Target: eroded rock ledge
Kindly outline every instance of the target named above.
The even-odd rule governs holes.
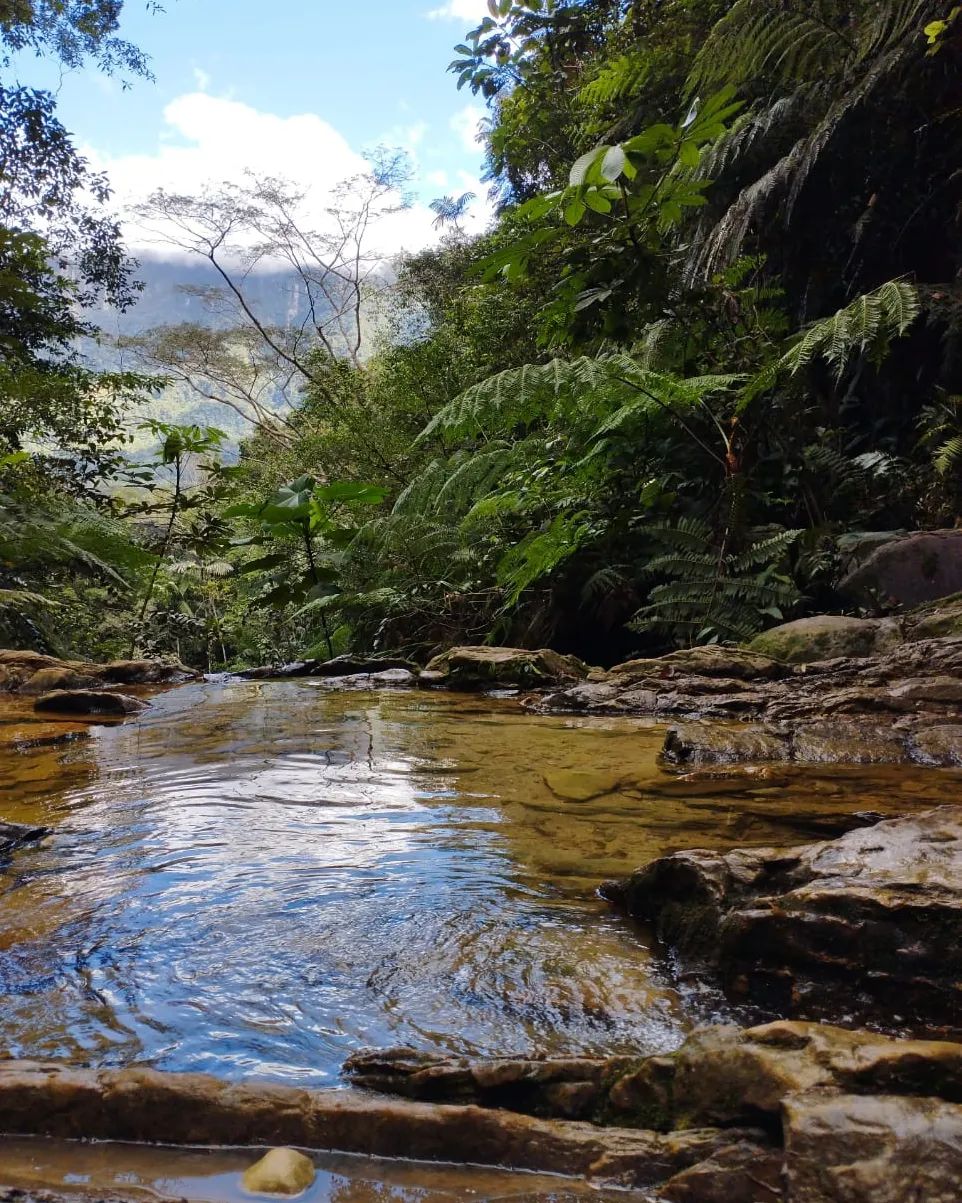
[[[659,937],[686,959],[699,962],[718,975],[729,997],[755,1002],[783,1014],[819,1017],[846,1015],[898,1028],[962,1035],[962,806],[945,806],[914,816],[885,821],[824,842],[789,848],[737,849],[729,852],[687,851],[660,858],[621,881],[606,883],[601,892],[633,916],[652,922]]]
[[[740,1134],[736,1143],[668,1180],[657,1198],[690,1203],[750,1203],[764,1199],[796,1203],[899,1203],[914,1197],[933,1203],[955,1199],[962,1161],[962,1044],[899,1040],[819,1024],[783,1021],[743,1031],[731,1027],[698,1029],[677,1053],[640,1059],[472,1060],[421,1055],[406,1049],[364,1053],[352,1058],[346,1069],[357,1084],[420,1099],[469,1101],[548,1116],[577,1114],[598,1123],[640,1126],[663,1132],[713,1129]],[[767,1134],[767,1140],[744,1135],[746,1126]]]
[[[635,1187],[653,1186],[714,1159],[732,1157],[733,1150],[762,1148],[763,1134],[740,1128],[695,1128],[667,1133],[636,1129],[602,1128],[581,1122],[554,1120],[467,1105],[441,1105],[383,1098],[355,1091],[310,1091],[258,1083],[228,1084],[206,1075],[162,1073],[145,1068],[93,1071],[49,1063],[0,1061],[0,1131],[11,1134],[191,1145],[275,1146],[279,1145],[413,1159],[464,1162],[586,1177],[600,1182]]]

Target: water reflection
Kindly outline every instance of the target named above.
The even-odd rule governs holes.
[[[314,1084],[332,1083],[345,1056],[360,1046],[403,1043],[469,1053],[653,1050],[677,1045],[690,1022],[643,939],[592,897],[597,882],[671,848],[785,840],[852,809],[895,809],[904,797],[887,779],[835,774],[743,798],[667,797],[657,791],[659,730],[628,720],[535,718],[506,701],[413,694],[343,694],[311,682],[194,685],[158,696],[145,716],[63,747],[0,748],[0,819],[51,824],[55,831],[42,845],[19,852],[0,883],[0,1040],[10,1055],[67,1057],[103,1065],[140,1061],[237,1077],[253,1074]],[[612,778],[610,791],[580,801],[563,799],[557,781],[585,771]],[[902,772],[898,779],[917,808],[922,794],[958,787],[939,774]]]
[[[243,1171],[258,1155],[250,1151],[212,1150],[181,1150],[105,1144],[94,1144],[0,1139],[0,1155],[5,1185],[27,1190],[40,1188],[82,1192],[85,1198],[120,1195],[125,1198],[189,1200],[193,1203],[248,1203],[251,1197],[243,1191],[240,1180]],[[582,1183],[541,1175],[513,1173],[476,1167],[435,1166],[338,1155],[316,1156],[317,1178],[312,1188],[297,1198],[305,1203],[459,1203],[464,1200],[492,1203],[510,1199],[514,1203],[573,1203],[590,1198],[598,1203],[626,1199],[624,1192],[597,1191]]]

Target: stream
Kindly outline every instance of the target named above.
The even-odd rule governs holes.
[[[5,704],[6,744],[0,742],[0,819],[51,826],[47,839],[16,852],[0,878],[0,1047],[7,1056],[63,1059],[91,1066],[146,1065],[236,1079],[254,1076],[302,1086],[338,1086],[341,1062],[360,1047],[398,1045],[472,1055],[647,1052],[676,1048],[695,1022],[741,1020],[712,991],[675,977],[646,932],[613,913],[595,894],[598,883],[673,849],[793,842],[835,834],[851,812],[897,813],[958,796],[958,774],[904,768],[813,769],[779,787],[723,797],[678,784],[657,762],[664,729],[633,719],[531,716],[509,698],[403,692],[360,693],[311,680],[284,682],[211,681],[160,693],[144,716],[64,745],[22,747],[33,720],[24,702]],[[382,1193],[370,1193],[350,1158],[313,1191],[314,1200],[469,1198],[466,1185],[421,1177],[414,1195],[408,1170],[381,1174]],[[527,1182],[525,1198],[581,1198],[581,1187],[555,1195]],[[34,1163],[0,1144],[0,1167]],[[477,1198],[521,1198],[509,1181]],[[155,1179],[192,1178],[190,1167],[166,1175],[155,1166]]]

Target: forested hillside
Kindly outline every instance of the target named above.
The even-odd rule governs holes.
[[[62,241],[38,221],[27,180],[3,214],[4,384],[1,412],[5,639],[79,652],[172,651],[203,667],[357,648],[425,656],[449,644],[489,642],[558,647],[599,663],[674,644],[741,641],[787,617],[853,604],[837,594],[841,537],[860,532],[953,526],[959,517],[962,410],[960,244],[962,15],[946,0],[524,0],[490,0],[490,15],[455,48],[451,83],[486,101],[487,173],[499,207],[491,232],[473,241],[461,233],[457,197],[436,204],[443,244],[373,276],[366,255],[298,260],[318,289],[339,280],[333,306],[290,332],[236,305],[216,355],[187,340],[196,379],[256,404],[238,466],[222,467],[216,428],[156,425],[162,485],[128,474],[115,434],[130,392],[151,381],[88,371],[70,351],[83,326],[77,305],[129,301],[116,229],[77,222],[83,173],[51,109],[41,115],[64,146],[42,203],[63,215]],[[396,196],[397,181],[382,164],[341,195],[347,229]],[[107,34],[52,44],[138,70]],[[165,376],[183,365],[184,347],[166,345],[143,370]],[[282,419],[257,406],[260,387],[281,391],[290,405]],[[50,265],[59,255],[83,266],[78,286]],[[375,333],[360,320],[373,288],[382,314]],[[36,35],[12,18],[0,27],[9,45]],[[5,138],[29,137],[27,115]]]

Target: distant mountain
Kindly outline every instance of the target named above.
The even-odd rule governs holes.
[[[205,291],[224,288],[224,281],[212,266],[199,259],[163,259],[151,256],[142,258],[134,276],[145,285],[135,305],[123,313],[109,307],[88,311],[87,316],[105,335],[100,344],[84,346],[85,355],[97,366],[109,370],[141,370],[130,354],[123,354],[114,343],[118,338],[131,337],[159,327],[189,323],[214,328],[230,327],[234,321],[204,300]],[[132,428],[148,416],[169,422],[216,426],[229,434],[229,450],[234,450],[251,428],[230,408],[197,396],[187,385],[171,385],[142,412],[129,415]],[[307,313],[307,295],[302,279],[293,271],[251,273],[244,282],[244,292],[259,319],[267,325],[285,327],[303,322]],[[151,449],[152,440],[145,434],[136,436],[133,453],[145,456]],[[276,402],[278,408],[295,399],[278,396]]]

